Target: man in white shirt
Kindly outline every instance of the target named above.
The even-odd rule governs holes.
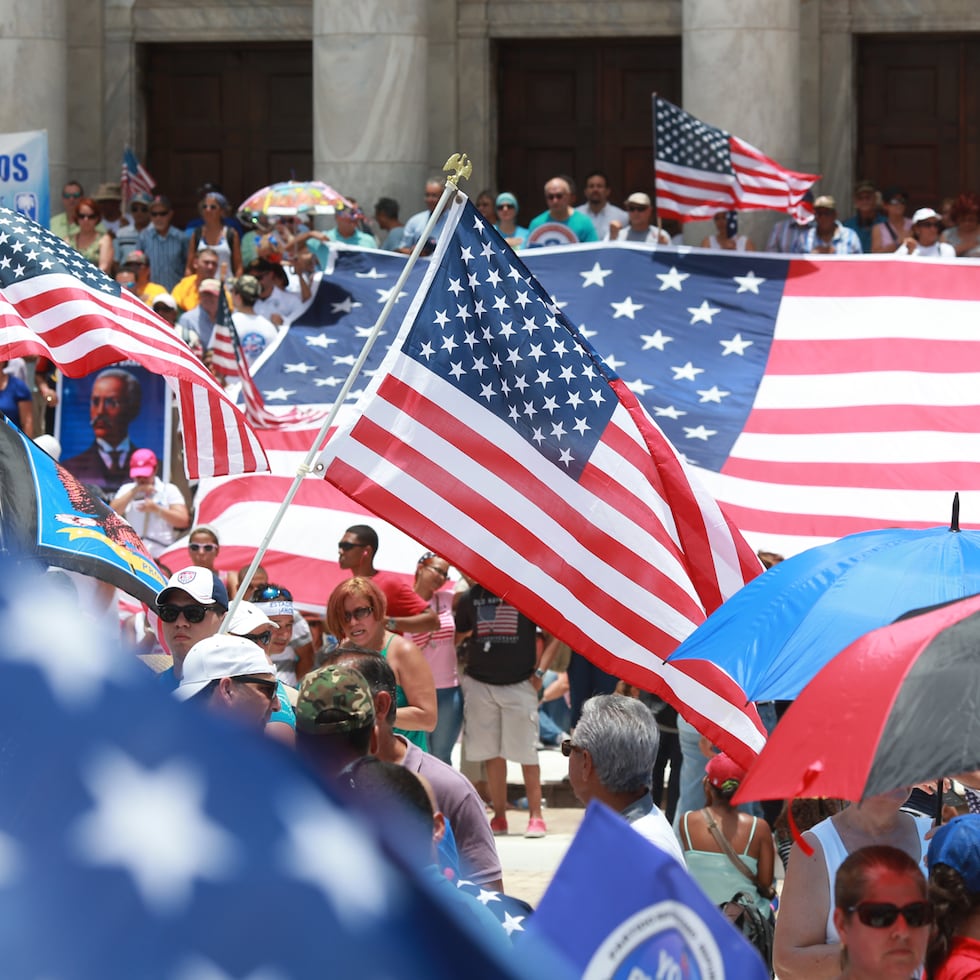
[[[304,301],[298,293],[287,290],[283,284],[288,282],[288,277],[281,264],[272,262],[264,258],[257,258],[249,264],[246,272],[256,278],[260,285],[259,299],[254,303],[254,309],[257,314],[263,316],[276,326],[280,326],[291,321],[304,306]]]
[[[128,521],[143,541],[150,554],[156,558],[177,539],[178,529],[188,528],[190,521],[189,513],[181,491],[173,483],[165,483],[156,476],[158,459],[151,449],[136,449],[131,455],[129,472],[132,482],[124,484],[111,502],[111,507]]]
[[[617,221],[622,228],[628,221],[628,215],[624,210],[609,203],[611,190],[607,176],[602,171],[594,171],[586,177],[584,192],[586,203],[577,207],[577,211],[587,216],[593,223],[599,240],[603,240],[609,232],[610,221]]]
[[[665,816],[653,800],[650,783],[659,745],[659,732],[652,712],[640,700],[616,694],[594,696],[585,702],[573,736],[562,744],[562,752],[569,760],[569,780],[576,797],[585,805],[595,798],[621,815],[637,832],[686,867],[680,844]]]

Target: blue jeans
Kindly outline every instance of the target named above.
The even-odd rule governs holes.
[[[461,729],[463,717],[463,701],[462,688],[458,687],[440,688],[436,690],[438,718],[436,727],[428,736],[429,752],[447,764],[451,765],[451,753]]]
[[[558,736],[569,731],[570,713],[570,708],[564,697],[560,697],[547,702],[539,702],[538,716],[539,720],[539,740],[546,745],[556,745],[558,741]],[[554,671],[547,670],[542,680],[543,691],[560,676]]]

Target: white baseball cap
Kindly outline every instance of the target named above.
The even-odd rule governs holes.
[[[182,591],[202,605],[217,605],[227,610],[229,603],[227,590],[217,575],[209,569],[201,566],[189,566],[174,573],[168,581],[164,589],[159,592],[156,598],[157,605],[166,603],[175,591]]]
[[[173,693],[178,700],[185,701],[202,691],[213,681],[226,677],[239,677],[253,675],[266,676],[273,680],[276,672],[262,648],[253,642],[242,637],[219,634],[201,640],[190,648],[184,660],[182,678],[180,683]]]
[[[225,632],[235,636],[241,637],[258,632],[264,628],[277,629],[276,624],[261,610],[253,603],[246,601],[242,601],[235,611]]]

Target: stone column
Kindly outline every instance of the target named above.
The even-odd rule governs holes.
[[[68,170],[67,149],[67,0],[1,0],[0,5],[0,90],[6,94],[0,102],[0,132],[9,133],[45,128],[48,133],[49,173],[52,214],[62,210],[60,193]]]
[[[379,195],[393,196],[400,202],[402,221],[423,207],[424,184],[427,173],[429,122],[427,118],[428,4],[423,0],[400,0],[396,5],[384,0],[313,0],[314,176],[358,200],[368,213]]]
[[[682,0],[682,54],[683,108],[702,120],[737,135],[789,169],[800,169],[800,0],[734,0],[725,4],[714,0]],[[740,232],[748,234],[758,249],[764,247],[768,233],[778,216],[770,212],[748,212],[740,217]],[[685,239],[697,243],[714,229],[708,224],[699,222],[686,226]]]

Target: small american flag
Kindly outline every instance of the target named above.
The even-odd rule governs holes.
[[[255,432],[197,357],[164,320],[62,240],[20,214],[0,208],[0,352],[4,358],[39,355],[49,358],[69,377],[83,376],[119,361],[132,359],[154,373],[165,376],[178,401],[185,446],[188,478],[268,471],[265,454]]]
[[[601,667],[640,687],[661,693],[701,730],[736,757],[749,762],[764,741],[755,712],[722,673],[684,674],[662,661],[711,611],[761,570],[757,559],[708,494],[693,484],[685,466],[621,379],[600,359],[520,261],[461,194],[457,195],[427,274],[384,361],[357,408],[355,421],[342,425],[321,456],[326,478],[364,506],[402,528]]]
[[[123,156],[121,171],[121,186],[124,205],[128,203],[135,194],[140,193],[151,194],[156,185],[155,179],[139,161],[131,147],[126,146]]]
[[[224,288],[219,291],[219,303],[211,347],[213,369],[225,378],[239,378],[246,417],[256,427],[266,429],[284,426],[311,425],[325,417],[327,411],[309,408],[293,408],[274,412],[267,408],[263,397],[252,377],[234,325]]]
[[[655,144],[654,156],[657,209],[660,217],[686,221],[711,217],[720,210],[746,210],[761,209],[787,212],[801,219],[810,212],[803,206],[802,197],[820,176],[790,171],[739,138],[705,123],[655,94],[653,101]]]

